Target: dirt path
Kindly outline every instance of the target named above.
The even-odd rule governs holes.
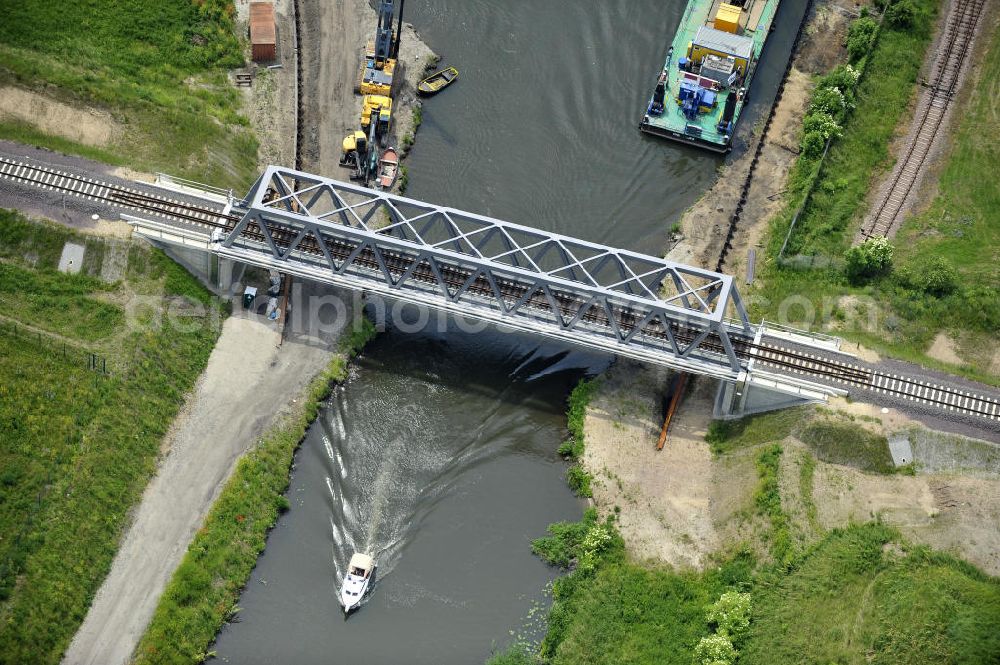
[[[234,315],[225,322],[223,331],[197,387],[164,443],[170,449],[144,494],[109,572],[63,660],[64,664],[117,665],[128,662],[153,613],[165,587],[238,458],[251,447],[291,396],[298,395],[331,355],[327,347],[289,341],[278,348],[278,332],[270,325]]]

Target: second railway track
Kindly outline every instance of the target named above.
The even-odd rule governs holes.
[[[921,177],[925,165],[945,119],[969,54],[986,0],[955,0],[937,49],[930,79],[914,116],[916,129],[910,138],[908,147],[893,172],[892,179],[873,214],[863,223],[858,237],[861,241],[875,237],[886,237],[892,234],[899,222],[906,203]]]

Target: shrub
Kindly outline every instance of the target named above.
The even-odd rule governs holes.
[[[485,665],[535,665],[541,662],[539,658],[532,653],[529,645],[522,642],[514,642],[502,651],[493,653]]]
[[[537,539],[532,542],[532,551],[551,564],[566,568],[576,562],[580,571],[593,572],[599,560],[607,554],[622,550],[622,542],[613,525],[613,518],[609,516],[604,522],[598,522],[596,509],[588,508],[580,522],[560,522],[552,524],[548,527],[549,536]]]
[[[751,612],[751,594],[731,591],[722,594],[709,610],[707,618],[710,623],[715,624],[717,633],[728,636],[733,642],[739,642],[747,633],[749,629]]]
[[[853,108],[854,104],[854,90],[857,85],[861,75],[861,71],[848,64],[838,66],[829,73],[821,78],[817,84],[817,91],[830,88],[835,88],[841,91],[844,97],[846,108]]]
[[[885,237],[869,238],[864,243],[850,248],[845,255],[846,264],[845,271],[849,279],[853,281],[858,281],[886,274],[891,271],[894,249]]]
[[[853,63],[857,62],[866,56],[871,49],[878,31],[878,24],[872,19],[868,17],[861,17],[853,22],[849,27],[847,41],[847,48],[850,61]]]
[[[958,279],[957,272],[946,258],[938,256],[931,259],[924,274],[923,283],[923,290],[930,294],[940,296],[948,295],[956,290]]]
[[[885,15],[885,20],[891,27],[904,30],[913,27],[916,21],[917,15],[917,9],[912,0],[899,0],[887,8]]]
[[[703,637],[695,648],[693,661],[694,665],[732,665],[736,658],[736,651],[728,637],[721,634],[717,634]]]
[[[816,132],[822,135],[824,142],[827,138],[841,136],[841,127],[835,118],[830,114],[824,111],[813,111],[805,116],[803,122],[803,130],[805,134]]]
[[[592,477],[581,465],[577,464],[569,468],[567,472],[567,482],[572,491],[579,497],[592,497],[591,483]]]
[[[587,408],[596,388],[596,381],[581,380],[573,390],[568,398],[567,421],[567,426],[572,438],[559,446],[558,453],[571,459],[577,459],[582,455],[585,445],[584,434],[584,426]]]
[[[826,139],[820,131],[811,131],[803,134],[800,146],[802,153],[808,157],[815,158],[819,157],[824,151],[826,143]]]
[[[839,87],[833,86],[818,88],[814,93],[810,105],[810,112],[822,111],[837,119],[842,118],[845,111],[849,109],[844,92]]]

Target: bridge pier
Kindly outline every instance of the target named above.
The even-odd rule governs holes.
[[[713,411],[713,418],[723,420],[736,419],[760,413],[814,403],[824,403],[827,395],[818,393],[806,393],[794,395],[781,391],[771,390],[754,382],[746,372],[741,372],[739,379],[735,382],[720,380]]]
[[[221,257],[217,257],[218,264],[217,277],[216,283],[220,291],[224,292],[228,292],[231,288],[233,284],[233,273],[235,261]]]

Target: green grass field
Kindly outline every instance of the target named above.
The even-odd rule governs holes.
[[[874,181],[893,166],[887,148],[911,96],[918,68],[928,45],[936,4],[930,0],[918,0],[918,24],[913,30],[885,29],[869,60],[868,69],[859,86],[857,107],[844,127],[844,137],[833,142],[815,188],[790,239],[786,256],[814,257],[815,267],[782,265],[776,260],[793,214],[815,172],[815,161],[800,157],[789,177],[787,208],[772,221],[761,279],[752,290],[753,315],[815,329],[824,329],[901,358],[958,373],[994,385],[1000,385],[993,363],[993,336],[1000,325],[1000,273],[996,269],[995,247],[1000,240],[1000,227],[995,223],[1000,187],[988,174],[1000,157],[996,142],[983,139],[1000,131],[994,87],[1000,71],[1000,35],[985,33],[988,48],[978,82],[964,98],[959,96],[953,147],[942,172],[938,194],[928,210],[907,220],[894,242],[896,249],[894,273],[861,285],[849,282],[839,264],[866,209],[868,191]],[[925,354],[939,332],[948,332],[957,342],[963,365],[946,364]],[[928,289],[926,274],[932,259],[948,263],[958,278],[952,290]],[[798,303],[788,308],[789,298],[798,298]]]
[[[30,223],[15,213],[0,210],[0,432],[0,604],[0,663],[57,663],[87,611],[91,599],[110,567],[128,512],[140,496],[155,466],[162,438],[205,363],[217,337],[221,312],[188,308],[187,330],[127,327],[123,302],[136,294],[173,297],[196,292],[207,303],[207,294],[186,271],[159,253],[133,246],[123,280],[108,285],[89,275],[65,275],[55,270],[63,243],[69,240],[87,245],[89,254],[100,256],[101,242],[59,227]],[[108,375],[90,368],[92,353],[108,371]]]
[[[254,175],[257,144],[242,115],[240,94],[227,82],[226,69],[242,64],[242,50],[233,28],[233,5],[227,0],[121,0],[113,2],[27,0],[6,5],[0,27],[0,85],[14,85],[36,90],[65,103],[91,105],[109,111],[114,121],[124,129],[124,136],[109,146],[95,148],[44,135],[25,123],[0,121],[0,136],[147,170],[160,170],[222,186],[247,186]]]
[[[752,610],[749,635],[733,640],[740,664],[782,665],[804,663],[939,665],[943,663],[988,663],[1000,658],[1000,581],[952,557],[906,543],[895,530],[874,522],[832,531],[779,566],[761,565],[744,551],[701,573],[675,571],[628,562],[620,550],[609,551],[593,574],[572,573],[556,582],[549,630],[541,651],[546,662],[555,665],[692,664],[697,643],[713,633],[706,611],[725,591],[750,593]],[[491,659],[490,665],[538,663],[540,659],[519,644]]]

